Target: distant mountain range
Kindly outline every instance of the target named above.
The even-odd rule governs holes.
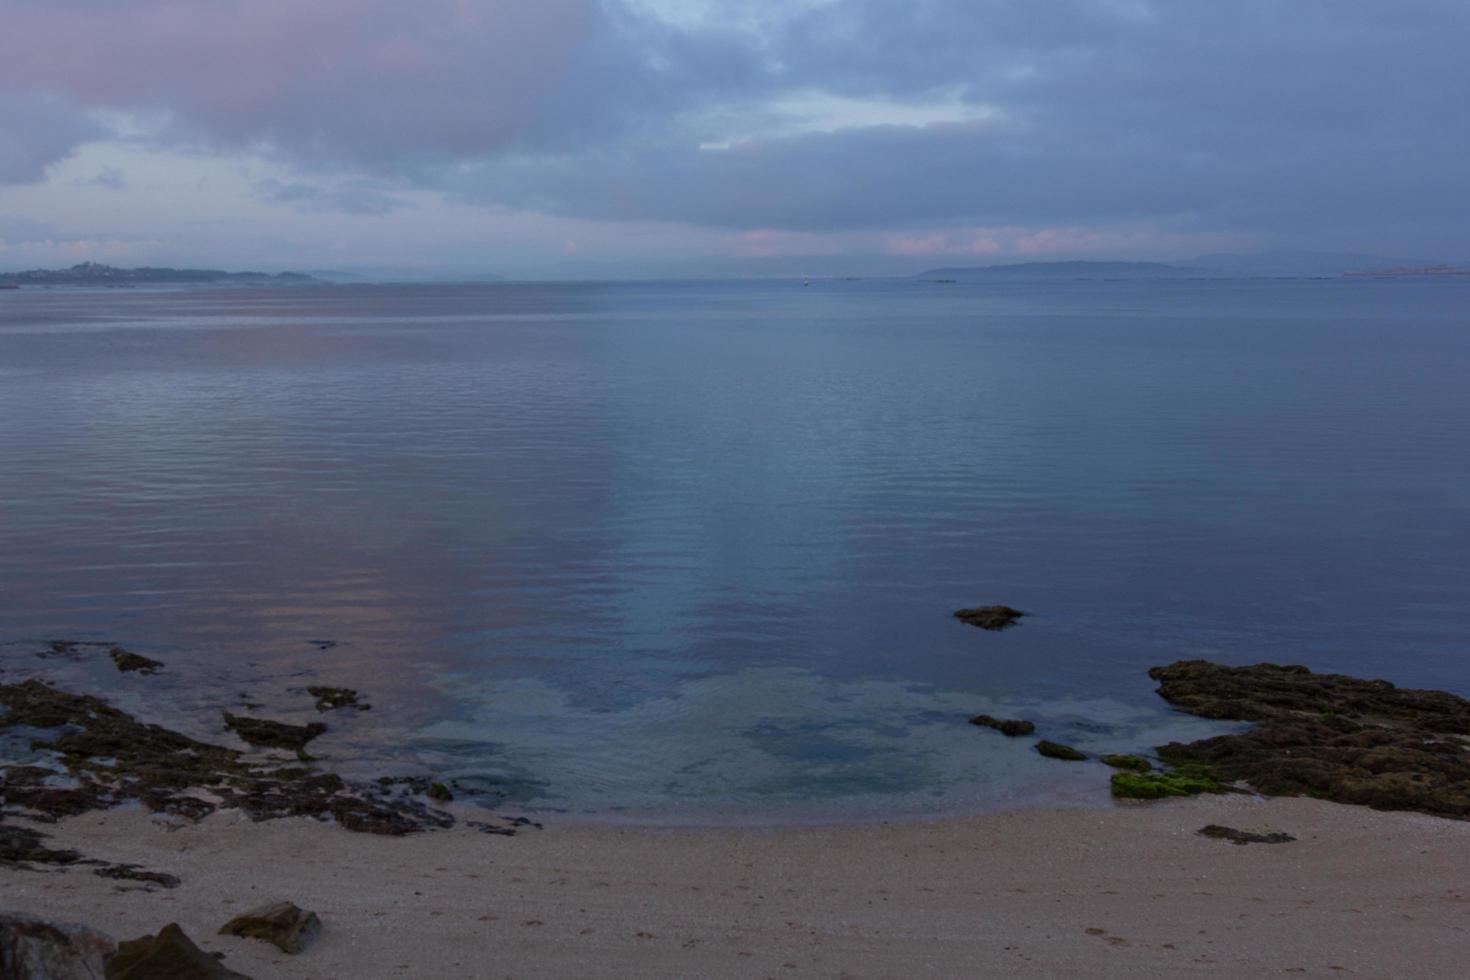
[[[39,269],[12,273],[0,273],[0,285],[19,286],[43,286],[47,285],[96,286],[160,284],[206,284],[210,283],[291,285],[315,283],[321,281],[306,274],[290,272],[271,274],[259,272],[228,272],[219,270],[159,268],[149,267],[126,269],[90,262],[85,262],[66,269],[50,270]]]
[[[1033,262],[970,267],[954,267],[934,269],[919,274],[919,278],[934,280],[1015,279],[1062,279],[1177,278],[1198,275],[1196,270],[1184,267],[1152,262],[1092,261],[1063,261],[1059,262]]]
[[[1397,258],[1349,253],[1279,251],[1242,254],[1213,254],[1201,256],[1185,265],[1150,262],[1088,261],[1036,262],[933,269],[919,274],[918,278],[936,280],[1041,279],[1118,279],[1377,276],[1436,276],[1465,274],[1465,270],[1428,260]]]

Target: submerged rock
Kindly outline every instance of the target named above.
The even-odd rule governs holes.
[[[1017,719],[997,719],[991,716],[982,714],[970,718],[970,724],[994,729],[1005,735],[1013,737],[1032,734],[1035,730],[1035,724],[1029,721]]]
[[[1025,616],[1024,612],[1005,605],[992,605],[957,610],[953,615],[961,621],[980,628],[992,631],[1004,630],[1014,625],[1019,618]]]
[[[299,954],[319,936],[322,924],[315,913],[306,911],[289,902],[275,902],[261,906],[231,920],[219,929],[220,934],[259,939],[273,944],[288,954]]]
[[[303,752],[306,744],[327,731],[327,726],[319,721],[303,725],[295,725],[271,720],[235,715],[225,711],[224,716],[226,727],[234,731],[246,742],[257,747],[272,748]]]
[[[1410,810],[1470,820],[1470,754],[1461,735],[1470,734],[1470,701],[1439,691],[1401,690],[1386,681],[1313,673],[1304,667],[1262,664],[1246,667],[1229,667],[1196,660],[1151,669],[1150,676],[1160,681],[1159,694],[1182,710],[1205,717],[1258,722],[1245,732],[1159,747],[1160,759],[1177,767],[1192,767],[1222,782],[1242,781],[1266,795],[1303,795],[1390,810]]]
[[[9,980],[101,980],[104,976],[106,959],[115,949],[114,940],[102,933],[82,925],[43,919],[22,913],[0,912],[0,976]]]
[[[150,675],[165,665],[163,663],[132,652],[120,647],[115,646],[110,650],[109,655],[120,672],[138,672]]]
[[[106,965],[106,980],[251,980],[244,975],[226,968],[213,956],[205,952],[192,942],[175,922],[163,927],[159,933],[120,943]]]
[[[1199,829],[1197,833],[1206,837],[1227,840],[1237,845],[1243,845],[1254,843],[1275,844],[1293,842],[1297,839],[1283,832],[1269,832],[1263,833],[1244,831],[1219,825],[1212,824]]]
[[[347,708],[352,708],[358,710],[368,710],[370,705],[358,703],[358,692],[352,689],[321,686],[312,686],[307,688],[308,694],[317,699],[315,706],[318,711],[324,711]]]
[[[1046,740],[1041,740],[1036,744],[1036,749],[1041,755],[1051,758],[1068,761],[1081,761],[1089,758],[1086,754],[1070,746]]]

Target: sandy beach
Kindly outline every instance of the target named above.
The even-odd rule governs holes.
[[[256,978],[435,977],[1095,977],[1216,976],[1464,977],[1470,970],[1470,824],[1410,813],[1389,813],[1304,799],[1261,799],[1238,795],[1105,808],[1003,812],[932,823],[831,827],[671,829],[550,824],[508,839],[463,828],[394,839],[353,833],[302,818],[252,824],[227,812],[172,830],[136,807],[86,815],[60,824],[53,841],[107,860],[137,863],[184,879],[177,889],[147,891],[76,870],[54,873],[0,870],[0,907],[89,924],[126,939],[177,921],[205,949],[226,954],[225,965]],[[294,958],[260,942],[214,935],[220,924],[249,907],[280,898],[318,912],[325,928],[317,944]],[[1195,833],[1207,823],[1291,833],[1293,843],[1236,845]]]

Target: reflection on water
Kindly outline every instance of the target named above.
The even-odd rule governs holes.
[[[963,284],[885,282],[353,287],[271,291],[22,291],[0,295],[0,664],[109,689],[120,703],[214,734],[219,708],[260,702],[281,718],[314,715],[303,688],[319,682],[359,688],[373,711],[333,717],[321,750],[344,767],[425,767],[497,795],[575,811],[669,819],[831,818],[935,811],[1092,795],[1101,773],[1051,762],[962,720],[977,711],[1024,713],[1085,748],[1130,749],[1177,736],[1144,671],[1182,657],[1287,661],[1470,693],[1462,652],[1470,605],[1470,454],[1465,454],[1470,288],[1456,283],[1286,282]],[[104,659],[32,657],[52,637],[117,640],[170,664],[155,678],[120,677]],[[952,621],[953,608],[1002,601],[1034,612],[1018,629],[990,635]]]

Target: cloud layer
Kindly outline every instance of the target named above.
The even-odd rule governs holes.
[[[745,232],[913,234],[1000,227],[1031,230],[1152,226],[1172,235],[1237,234],[1269,241],[1386,240],[1399,247],[1452,248],[1470,219],[1470,132],[1461,103],[1470,86],[1470,6],[1456,0],[1238,0],[1059,0],[1041,5],[1010,0],[657,2],[640,0],[421,0],[410,8],[391,0],[9,0],[0,60],[0,185],[33,182],[83,144],[107,138],[169,152],[270,160],[281,172],[257,180],[248,196],[298,213],[338,211],[393,220],[406,193],[432,192],[463,202],[598,222],[657,222]]]

